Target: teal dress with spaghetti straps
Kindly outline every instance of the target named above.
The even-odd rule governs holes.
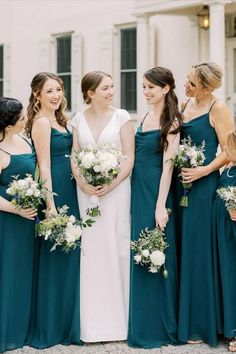
[[[183,193],[183,189],[181,184],[178,179],[176,180],[177,186],[176,199],[179,210],[179,220],[180,256],[180,283],[179,306],[178,338],[183,342],[190,340],[202,340],[212,346],[217,345],[216,314],[216,300],[214,288],[213,263],[214,252],[212,234],[212,207],[220,172],[216,171],[193,182],[193,185],[188,195],[189,204],[187,208],[179,206],[179,202]],[[218,139],[215,130],[211,125],[209,119],[210,111],[214,103],[214,101],[208,112],[195,118],[188,122],[182,124],[181,140],[189,136],[198,147],[204,139],[205,142],[205,160],[204,165],[208,165],[216,156],[218,145]]]
[[[23,347],[26,340],[30,319],[31,301],[32,297],[33,279],[34,257],[35,229],[35,222],[11,213],[0,211],[0,352]],[[27,173],[34,175],[36,163],[36,157],[34,151],[31,153],[13,155],[2,149],[0,149],[10,156],[10,164],[0,173],[0,196],[10,201],[12,197],[5,193],[9,184],[12,180],[12,177],[17,175],[21,178],[25,178]]]
[[[80,258],[80,251],[79,247],[66,254],[59,247],[54,251],[50,252],[52,245],[50,241],[42,239],[40,243],[37,276],[37,286],[35,296],[35,304],[32,316],[31,326],[27,343],[31,346],[38,348],[44,348],[59,344],[69,345],[70,343],[80,344]],[[72,135],[69,131],[61,132],[51,127],[51,165],[52,187],[53,192],[57,194],[54,198],[56,207],[61,207],[66,204],[69,207],[68,214],[73,215],[78,219],[80,216],[78,206],[76,187],[76,183],[72,176],[70,161],[67,155],[71,155],[72,141]]]
[[[165,230],[166,238],[169,245],[166,254],[166,267],[168,270],[168,279],[163,278],[162,271],[159,273],[149,273],[147,267],[143,267],[134,263],[133,251],[131,255],[130,300],[129,324],[128,337],[128,345],[132,347],[143,348],[157,348],[163,345],[173,344],[177,344],[177,270],[175,230],[174,227],[173,214],[171,214],[169,221]],[[147,227],[151,229],[155,228],[155,212],[161,175],[162,174],[163,154],[159,149],[160,130],[142,131],[142,123],[135,136],[135,160],[131,182],[131,236],[132,240],[137,240],[141,231]],[[173,196],[170,189],[167,201],[167,207],[173,209]]]
[[[218,310],[217,325],[218,333],[222,334],[227,338],[231,338],[236,337],[236,303],[235,305],[236,297],[236,221],[232,220],[225,206],[225,202],[216,193],[213,210],[213,239],[216,247],[215,268],[215,282],[216,294],[218,294]],[[218,188],[231,186],[236,187],[236,166],[232,166],[231,168],[226,168],[221,175],[218,184]]]

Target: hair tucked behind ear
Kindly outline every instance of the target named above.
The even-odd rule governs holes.
[[[178,99],[174,91],[175,87],[175,81],[172,73],[169,69],[161,67],[156,67],[149,70],[144,73],[144,77],[154,85],[159,86],[163,88],[167,85],[171,88],[170,89],[165,96],[164,101],[164,108],[160,118],[160,128],[161,126],[160,135],[160,150],[164,150],[168,148],[167,134],[177,134],[180,130],[182,123],[182,116],[178,108]]]
[[[2,135],[2,139],[0,139],[0,143],[1,142],[5,139],[6,131],[6,127],[10,125],[14,126],[20,118],[23,107],[21,103],[17,99],[4,97],[0,97],[0,132]]]

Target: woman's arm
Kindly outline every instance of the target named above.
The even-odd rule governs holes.
[[[78,185],[82,191],[86,194],[90,195],[90,196],[95,194],[99,187],[94,187],[91,185],[87,183],[81,178],[78,166],[76,164],[76,156],[75,158],[76,153],[80,150],[78,139],[78,132],[76,127],[75,129],[74,125],[72,129],[73,137],[73,142],[71,154],[71,167],[72,173]]]
[[[211,112],[210,118],[210,122],[215,129],[221,149],[222,151],[225,145],[228,133],[233,129],[233,119],[229,110],[227,106],[222,101],[217,101],[214,105]],[[208,175],[213,172],[218,170],[227,163],[226,153],[223,150],[215,159],[205,166],[201,166],[194,168],[182,168],[181,172],[184,182],[190,183],[200,178]]]
[[[163,156],[163,168],[161,176],[158,195],[155,212],[156,226],[159,226],[163,231],[166,226],[169,219],[168,214],[166,207],[166,201],[169,193],[174,165],[172,160],[175,156],[177,151],[180,139],[180,133],[174,135],[169,133],[167,136],[168,146],[166,150],[164,151]]]
[[[126,157],[121,167],[121,169],[119,173],[115,179],[109,185],[105,185],[97,191],[96,195],[98,196],[102,196],[109,192],[120,184],[130,173],[133,167],[134,161],[134,129],[133,124],[131,121],[127,121],[121,128],[120,134],[121,138],[122,152]]]
[[[50,123],[46,117],[39,117],[35,122],[32,129],[32,140],[33,140],[37,156],[38,165],[39,165],[40,178],[45,182],[44,186],[48,191],[46,199],[46,204],[49,214],[57,215],[57,211],[52,193],[52,188],[51,165],[50,151],[51,135],[51,127]]]

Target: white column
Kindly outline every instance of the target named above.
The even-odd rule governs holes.
[[[225,76],[225,4],[232,2],[229,0],[208,0],[205,4],[209,5],[210,11],[210,27],[209,31],[210,43],[210,60],[215,62],[221,66],[223,70]],[[221,88],[217,91],[218,96],[224,99],[225,97],[225,85],[223,84]]]
[[[196,15],[192,16],[189,16],[189,18],[191,25],[191,36],[192,40],[191,53],[191,63],[193,64],[197,64],[199,61],[200,54],[200,50],[199,31],[198,20],[196,16]]]
[[[142,80],[144,72],[149,68],[149,55],[150,51],[149,46],[149,19],[147,15],[139,15],[137,18],[137,113],[139,119],[147,110],[147,105],[145,101],[144,97],[142,93]]]

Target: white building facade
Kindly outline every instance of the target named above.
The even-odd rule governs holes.
[[[184,84],[187,73],[194,63],[211,60],[221,65],[224,70],[224,86],[215,94],[226,100],[232,112],[236,118],[236,0],[0,0],[0,95],[15,97],[27,105],[32,77],[39,71],[52,71],[64,79],[69,109],[72,115],[83,106],[79,87],[81,78],[89,70],[102,70],[112,74],[116,89],[115,105],[127,109],[133,117],[141,119],[148,108],[142,94],[142,76],[145,70],[158,65],[170,68],[173,72],[176,80],[176,92],[180,100],[184,99]],[[204,6],[208,8],[210,24],[208,29],[201,29],[198,22],[201,11]]]

